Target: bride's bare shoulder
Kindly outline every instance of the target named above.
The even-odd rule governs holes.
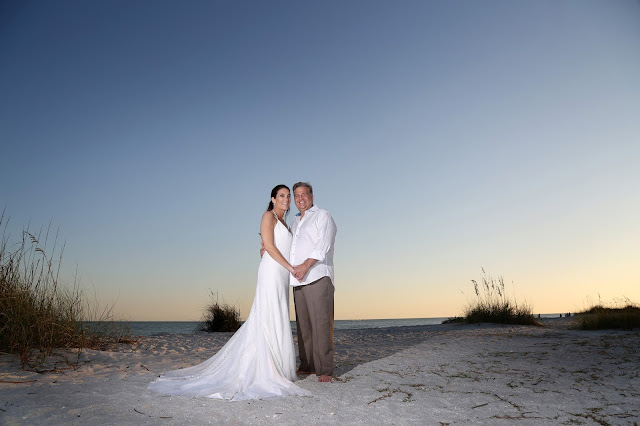
[[[277,219],[272,211],[267,211],[263,213],[261,221],[264,223],[275,223]]]

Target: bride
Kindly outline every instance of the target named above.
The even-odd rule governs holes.
[[[242,326],[214,356],[198,365],[165,373],[149,385],[150,390],[166,395],[177,395],[226,399],[234,401],[252,399],[265,399],[290,395],[311,396],[310,392],[299,387],[292,382],[297,379],[293,341],[289,317],[289,273],[294,271],[288,261],[292,236],[285,222],[285,216],[289,209],[291,198],[289,187],[279,184],[271,191],[271,202],[262,217],[260,228],[265,251],[259,266],[255,297],[249,316]]]

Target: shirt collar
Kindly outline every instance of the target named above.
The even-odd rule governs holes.
[[[306,210],[308,212],[306,213],[313,212],[317,211],[318,207],[314,204],[312,207]],[[301,214],[299,211],[296,215],[297,220],[298,219],[301,219]]]

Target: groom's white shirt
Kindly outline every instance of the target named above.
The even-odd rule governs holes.
[[[335,239],[337,228],[329,212],[314,205],[306,211],[303,218],[298,212],[291,226],[291,230],[293,237],[290,254],[290,262],[293,266],[297,266],[309,258],[318,260],[308,271],[302,282],[300,282],[290,274],[290,286],[306,285],[326,276],[328,276],[334,284],[334,268],[333,259]]]

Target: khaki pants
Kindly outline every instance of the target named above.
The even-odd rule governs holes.
[[[334,310],[334,287],[329,277],[324,277],[307,285],[294,287],[293,291],[295,307],[299,354],[301,362],[299,370],[306,372],[314,372],[318,376],[323,375],[332,376],[334,365],[334,336],[333,332]]]

